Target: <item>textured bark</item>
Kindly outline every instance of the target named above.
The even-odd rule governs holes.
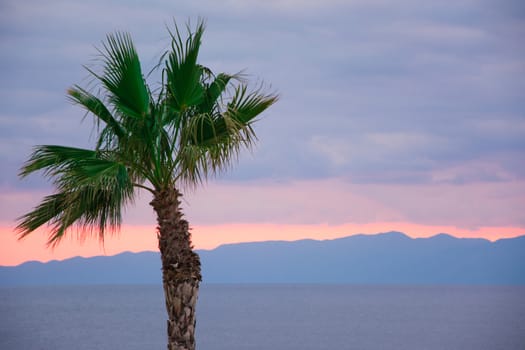
[[[195,327],[196,323],[195,308],[198,294],[199,282],[201,281],[200,262],[199,256],[193,250],[188,222],[184,219],[181,211],[179,198],[181,194],[175,189],[155,193],[154,199],[151,204],[157,214],[159,247],[162,261],[163,282],[168,318],[167,324],[168,340],[168,350],[195,350]]]

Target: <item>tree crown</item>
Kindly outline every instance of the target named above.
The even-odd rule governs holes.
[[[198,63],[198,56],[205,25],[200,20],[193,32],[188,24],[185,40],[176,24],[174,30],[169,30],[171,44],[156,68],[161,71],[161,85],[153,91],[146,82],[137,52],[129,34],[120,32],[109,34],[99,50],[101,59],[101,73],[88,68],[100,88],[101,94],[95,94],[77,85],[67,91],[69,99],[95,117],[98,132],[95,146],[93,150],[51,145],[38,145],[20,171],[21,178],[39,170],[54,182],[56,193],[47,197],[32,211],[19,218],[18,232],[22,238],[46,223],[51,226],[49,244],[57,244],[69,228],[76,225],[84,237],[85,233],[96,232],[102,241],[105,231],[117,229],[120,225],[122,207],[133,201],[137,188],[143,188],[154,194],[174,187],[194,187],[215,174],[228,168],[237,157],[241,149],[251,147],[256,139],[252,125],[256,118],[279,98],[275,93],[264,93],[261,87],[250,91],[245,81],[237,74],[215,73]]]

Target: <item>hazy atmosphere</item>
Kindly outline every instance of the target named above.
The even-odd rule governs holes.
[[[493,240],[525,234],[525,50],[522,41],[525,36],[525,4],[521,1],[499,0],[460,0],[452,2],[363,0],[173,1],[67,1],[7,0],[0,3],[0,164],[0,265],[13,265],[28,261],[156,249],[155,218],[148,204],[150,195],[144,192],[135,207],[128,210],[120,236],[107,240],[105,250],[95,242],[78,245],[73,239],[53,251],[45,249],[46,232],[18,243],[13,232],[16,218],[31,209],[52,187],[37,175],[20,181],[16,174],[34,145],[47,144],[93,147],[94,131],[89,115],[81,124],[83,110],[69,103],[64,93],[72,84],[90,85],[83,65],[92,66],[97,61],[97,48],[108,33],[118,30],[129,31],[135,40],[145,73],[151,71],[170,42],[166,26],[205,17],[207,25],[199,62],[217,72],[234,73],[243,70],[255,87],[264,82],[267,90],[279,92],[281,99],[254,125],[260,142],[251,152],[244,152],[233,170],[185,196],[185,214],[192,225],[196,248],[210,249],[222,243],[273,239],[332,238],[359,233],[372,233],[399,230],[415,238],[445,232],[460,237],[481,237]],[[154,71],[147,81],[154,85],[161,78]]]

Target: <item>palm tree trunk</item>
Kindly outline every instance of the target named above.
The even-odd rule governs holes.
[[[195,327],[196,323],[195,308],[198,294],[199,282],[201,281],[200,262],[199,256],[193,250],[188,222],[182,218],[179,198],[181,194],[176,188],[155,193],[154,198],[151,204],[157,214],[159,247],[162,261],[163,282],[168,318],[167,324],[168,340],[168,350],[195,350]]]

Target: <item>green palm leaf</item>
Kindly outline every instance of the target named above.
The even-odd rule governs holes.
[[[196,63],[201,43],[202,35],[204,31],[204,24],[201,20],[193,34],[188,26],[188,36],[185,42],[183,41],[178,28],[175,26],[175,32],[170,32],[172,39],[172,48],[168,55],[165,72],[166,76],[167,94],[171,107],[178,112],[183,112],[189,107],[197,105],[201,103],[204,97],[204,90],[201,84],[201,77],[203,73],[203,67]]]
[[[278,96],[273,94],[262,94],[259,89],[250,93],[247,92],[247,88],[244,84],[236,88],[235,94],[231,102],[228,104],[226,113],[230,115],[235,120],[242,124],[250,123],[256,117],[278,100]]]
[[[69,167],[74,166],[77,162],[97,158],[97,151],[71,147],[52,145],[43,145],[34,147],[34,150],[29,159],[22,168],[19,176],[24,177],[36,171],[43,170],[46,177],[53,177],[59,175],[61,171]]]
[[[251,126],[256,117],[278,100],[278,96],[270,94],[268,95],[260,94],[258,90],[247,94],[247,86],[242,86],[237,88],[231,102],[228,103],[225,113],[212,115],[201,114],[194,118],[193,123],[188,126],[187,131],[191,136],[187,138],[189,143],[206,147],[212,147],[216,144],[229,143],[242,143],[246,146],[250,145],[254,139],[255,135]]]
[[[107,108],[100,99],[78,86],[76,85],[71,88],[67,92],[72,102],[80,105],[93,114],[97,118],[97,122],[102,121],[109,127],[108,132],[110,131],[119,138],[124,137],[126,132],[120,123],[115,119]]]
[[[19,218],[20,222],[18,229],[23,237],[48,221],[52,226],[51,235],[56,242],[74,222],[78,222],[80,226],[89,227],[96,223],[102,235],[106,226],[118,226],[121,219],[121,207],[133,199],[133,186],[126,167],[117,161],[101,157],[111,155],[95,151],[77,148],[58,146],[38,146],[22,169],[20,176],[26,176],[33,172],[43,170],[45,175],[52,178],[59,193],[45,198],[42,203],[31,212]]]
[[[213,109],[218,107],[219,99],[225,91],[229,83],[236,76],[226,74],[221,72],[208,87],[205,91],[205,97],[199,108],[200,113],[211,113],[215,110]]]
[[[150,105],[150,95],[144,80],[142,72],[139,58],[129,34],[125,33],[115,33],[107,36],[106,43],[103,44],[103,50],[100,51],[104,60],[104,72],[100,76],[92,72],[102,83],[110,93],[109,100],[115,109],[122,116],[140,118],[148,114]]]
[[[66,196],[62,193],[45,196],[42,202],[30,212],[18,218],[19,223],[16,229],[20,234],[20,238],[22,238],[29,234],[43,225],[47,223],[52,222],[65,210],[66,204]]]

